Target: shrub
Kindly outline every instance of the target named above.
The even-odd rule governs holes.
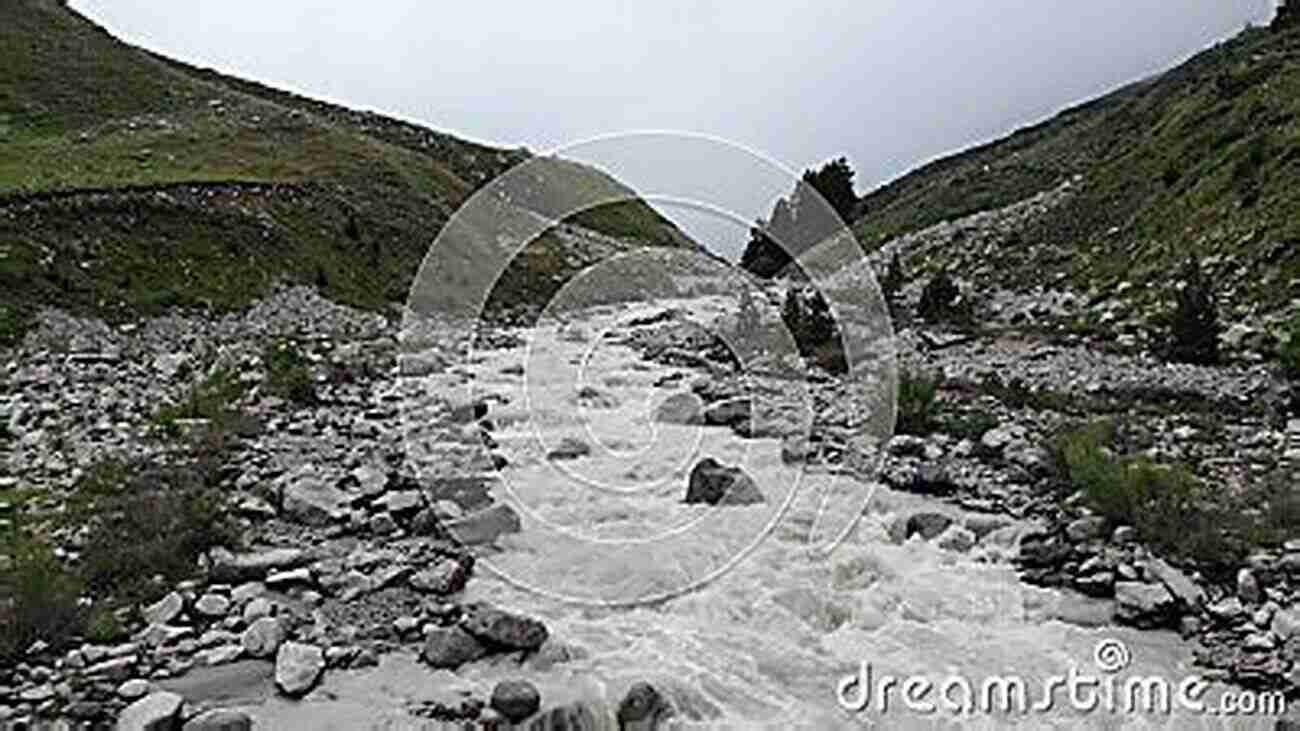
[[[233,523],[227,514],[219,487],[221,468],[220,455],[204,454],[180,464],[156,466],[111,459],[96,464],[77,481],[66,518],[71,526],[86,526],[89,530],[78,571],[88,590],[98,596],[130,601],[146,601],[155,597],[160,589],[149,581],[155,574],[175,582],[193,573],[198,557],[214,547],[234,545],[239,540]]]
[[[985,433],[995,428],[1000,424],[996,416],[989,412],[982,410],[976,410],[964,413],[944,416],[939,419],[937,425],[937,430],[959,439],[979,440]]]
[[[77,576],[68,570],[47,545],[34,539],[24,539],[10,546],[12,566],[0,575],[0,661],[13,659],[39,639],[52,644],[81,631],[84,615],[78,601],[84,587]]]
[[[931,323],[947,322],[959,325],[969,325],[973,323],[974,317],[973,309],[969,301],[960,301],[961,293],[959,286],[945,271],[941,270],[928,281],[923,289],[917,310],[918,316]]]
[[[1067,429],[1056,436],[1049,445],[1058,473],[1072,489],[1079,491],[1091,508],[1114,523],[1134,526],[1139,538],[1164,554],[1219,564],[1235,561],[1242,556],[1241,543],[1231,541],[1239,522],[1234,511],[1215,501],[1191,472],[1179,465],[1160,465],[1144,457],[1120,457],[1111,451],[1110,446],[1117,438],[1117,429],[1113,422],[1101,421]]]
[[[175,435],[179,434],[178,419],[207,419],[220,429],[234,426],[233,422],[240,417],[235,404],[243,395],[246,389],[233,368],[228,366],[218,366],[210,371],[207,376],[190,388],[177,403],[163,407],[155,414],[154,421],[161,425],[169,434]]]
[[[889,315],[893,319],[897,319],[900,308],[899,298],[905,282],[898,253],[893,252],[885,274],[880,283],[882,292]]]
[[[1300,381],[1300,316],[1296,316],[1289,324],[1288,329],[1289,338],[1286,342],[1279,345],[1277,351],[1277,356],[1281,366],[1283,375],[1286,379],[1294,383]]]
[[[1218,343],[1221,327],[1212,288],[1203,275],[1199,264],[1194,260],[1190,260],[1183,266],[1182,277],[1185,284],[1178,294],[1175,308],[1169,319],[1165,358],[1170,361],[1206,365],[1218,364],[1220,357]]]
[[[937,428],[937,396],[942,377],[938,375],[930,376],[908,370],[900,370],[898,374],[898,388],[896,433],[919,436],[931,433]]]
[[[782,310],[782,319],[794,339],[800,355],[811,360],[830,372],[841,373],[848,369],[837,325],[823,296],[815,290],[793,287],[786,292]]]
[[[293,341],[284,341],[267,345],[263,352],[262,358],[266,371],[265,389],[271,394],[296,404],[305,405],[314,403],[317,399],[316,385],[311,369],[311,362]]]

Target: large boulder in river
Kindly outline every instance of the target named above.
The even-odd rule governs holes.
[[[285,642],[280,646],[276,656],[274,675],[276,684],[282,693],[291,697],[297,697],[303,695],[314,687],[324,670],[325,662],[323,650],[317,646],[293,642]]]
[[[504,611],[486,603],[473,603],[465,606],[461,627],[476,638],[490,645],[513,650],[532,650],[538,648],[547,640],[549,633],[544,624],[538,620]]]
[[[740,468],[724,466],[709,456],[697,463],[690,473],[685,503],[703,503],[711,505],[748,505],[764,503],[765,498],[750,476]]]
[[[120,731],[173,731],[180,727],[180,718],[184,699],[178,694],[160,691],[149,694],[126,707],[120,715],[116,727]]]

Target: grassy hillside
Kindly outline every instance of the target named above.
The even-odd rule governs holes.
[[[999,283],[1017,289],[1046,282],[1050,276],[1078,290],[1106,293],[1124,280],[1136,285],[1126,291],[1134,301],[1166,296],[1164,288],[1141,285],[1170,283],[1177,263],[1187,256],[1211,257],[1210,270],[1225,300],[1239,310],[1277,311],[1300,295],[1300,78],[1300,23],[1271,28],[1252,28],[1160,76],[1131,85],[993,143],[931,163],[866,196],[854,231],[869,249],[899,235],[978,211],[1005,206],[1078,177],[1074,195],[1060,208],[1004,240],[990,265]],[[965,244],[950,248],[957,259]]]
[[[524,151],[494,149],[370,113],[356,112],[169,60],[125,44],[55,0],[10,0],[0,5],[0,308],[0,320],[11,322],[44,303],[121,318],[174,305],[240,306],[279,278],[318,284],[335,299],[372,308],[403,299],[422,256],[449,215],[479,186],[529,156]],[[606,206],[583,213],[572,221],[612,236],[656,245],[695,246],[683,234],[641,201]]]

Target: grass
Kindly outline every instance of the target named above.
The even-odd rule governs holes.
[[[224,311],[244,306],[279,281],[320,285],[330,299],[379,311],[403,300],[431,241],[454,209],[487,180],[529,157],[527,152],[486,147],[382,116],[356,112],[169,60],[122,43],[55,0],[16,0],[0,5],[0,211],[0,339],[25,326],[21,314],[44,304],[119,321],[182,306]],[[580,221],[604,233],[653,245],[690,246],[689,240],[641,200],[631,200],[583,213]],[[617,182],[574,164],[572,178],[623,190]],[[543,261],[549,275],[570,271],[564,257]]]
[[[929,376],[922,373],[900,369],[898,376],[898,388],[896,433],[917,436],[923,436],[934,432],[939,427],[938,414],[938,390],[943,378],[939,375]]]
[[[1297,293],[1288,283],[1300,274],[1300,190],[1290,183],[1300,170],[1300,27],[1275,32],[1254,28],[1200,53],[1176,69],[1080,105],[996,141],[932,162],[866,195],[854,231],[868,251],[899,235],[983,210],[1002,207],[1073,180],[1071,196],[1050,214],[1030,222],[987,251],[977,242],[961,242],[933,252],[931,266],[965,274],[978,267],[988,267],[989,279],[1017,291],[1056,280],[1079,291],[1108,291],[1124,279],[1135,285],[1122,297],[1142,306],[1170,299],[1164,285],[1186,256],[1223,256],[1207,274],[1219,289],[1233,292],[1231,305],[1258,304],[1263,312],[1284,308]]]
[[[220,431],[239,430],[245,417],[236,406],[236,402],[245,394],[247,387],[239,378],[238,372],[231,366],[223,364],[213,366],[204,377],[187,390],[177,402],[161,407],[152,418],[168,436],[179,437],[182,430],[180,424],[182,420],[205,420]]]
[[[1139,539],[1162,554],[1201,562],[1213,567],[1229,567],[1241,560],[1252,547],[1262,545],[1275,546],[1300,533],[1300,499],[1294,495],[1281,471],[1276,471],[1244,495],[1233,495],[1212,489],[1182,464],[1159,464],[1145,457],[1121,455],[1116,447],[1122,440],[1114,420],[1101,420],[1071,426],[1054,435],[1048,446],[1063,484],[1083,495],[1087,505],[1116,525],[1134,526]]]
[[[311,367],[311,361],[300,348],[299,344],[292,341],[268,343],[263,350],[262,359],[266,370],[265,387],[268,393],[298,405],[311,405],[317,402],[317,390]]]

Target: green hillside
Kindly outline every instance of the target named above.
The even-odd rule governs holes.
[[[56,0],[11,0],[0,5],[0,298],[6,321],[46,304],[126,318],[175,305],[242,306],[276,280],[314,283],[335,299],[376,309],[403,299],[421,259],[448,216],[480,185],[529,156],[522,150],[495,149],[371,113],[356,112],[169,60],[123,43]],[[572,221],[623,240],[693,248],[688,238],[641,201],[604,206],[576,216]]]
[[[1141,286],[1172,282],[1176,265],[1189,255],[1209,258],[1209,269],[1226,302],[1240,311],[1278,311],[1300,296],[1300,24],[1287,19],[1269,28],[1251,28],[1160,76],[1131,85],[990,144],[933,162],[865,196],[854,231],[869,250],[898,235],[985,210],[1006,206],[1075,178],[1074,195],[1061,207],[1001,241],[988,265],[998,284],[1018,289],[1051,281],[1079,290],[1105,294],[1123,280],[1135,285],[1125,295],[1138,302],[1167,295],[1161,287]],[[956,262],[968,244],[947,247]]]

